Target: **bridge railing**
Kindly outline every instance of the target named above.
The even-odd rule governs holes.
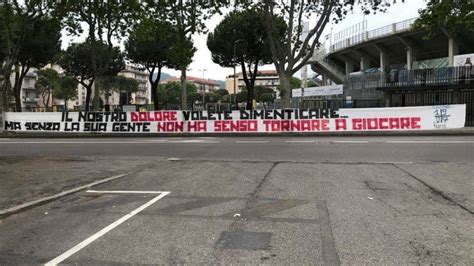
[[[474,67],[470,66],[460,66],[456,67],[449,67],[425,69],[407,70],[392,70],[368,74],[363,74],[355,76],[350,76],[347,81],[346,88],[353,89],[382,88],[400,87],[419,86],[461,85],[472,85],[474,88]]]
[[[380,38],[394,34],[411,30],[412,26],[417,18],[413,18],[395,23],[369,31],[364,32],[351,37],[345,39],[334,44],[330,46],[330,52],[333,52],[367,41]]]

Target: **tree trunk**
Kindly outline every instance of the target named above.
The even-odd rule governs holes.
[[[23,63],[20,71],[19,66],[15,66],[15,79],[14,90],[13,90],[15,97],[16,112],[22,112],[21,99],[21,92],[23,81],[26,75],[29,71],[30,70],[30,66],[26,66],[27,64]]]
[[[8,111],[10,99],[11,87],[12,86],[10,78],[11,77],[12,69],[13,65],[12,60],[7,58],[8,59],[5,59],[2,73],[4,79],[1,94],[2,96],[0,97],[2,101],[0,107],[4,109],[3,110],[4,112]]]
[[[85,86],[86,90],[86,98],[85,111],[89,111],[90,109],[90,104],[92,91],[91,86],[92,88],[92,84],[91,84],[87,86]]]
[[[280,95],[282,108],[290,108],[291,87],[290,82],[291,78],[291,74],[289,74],[284,72],[280,72],[279,76],[280,80]]]
[[[94,88],[93,106],[93,111],[99,111],[100,109],[100,98],[99,89],[96,85],[97,88]],[[91,87],[92,89],[92,84]]]
[[[181,85],[182,89],[181,98],[181,106],[182,110],[186,110],[188,109],[187,104],[187,97],[186,80],[186,67],[185,67],[181,69]]]
[[[253,110],[253,102],[254,88],[253,86],[249,86],[247,89],[247,99],[246,110]]]
[[[158,95],[157,91],[159,83],[158,80],[151,84],[151,88],[152,98],[154,106],[155,111],[158,110],[159,110]]]
[[[21,99],[21,83],[20,73],[18,68],[20,67],[16,66],[15,69],[15,82],[13,87],[15,102],[15,106],[16,112],[22,112]]]

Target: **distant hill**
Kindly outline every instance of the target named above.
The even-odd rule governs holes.
[[[161,75],[160,81],[162,81],[172,78],[173,76],[169,74],[162,72]],[[155,79],[157,77],[157,73],[155,73],[153,78]]]
[[[221,80],[217,80],[218,84],[219,82],[220,88],[221,89],[225,89],[225,81]]]

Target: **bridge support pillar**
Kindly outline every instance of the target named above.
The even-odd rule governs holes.
[[[415,57],[414,53],[412,48],[407,48],[407,68],[408,70],[412,70],[412,66],[414,61],[416,60]]]
[[[385,107],[390,107],[391,103],[391,93],[386,91],[385,91],[383,93],[383,103]]]
[[[326,86],[330,85],[330,81],[328,77],[326,75],[322,75],[322,81],[324,86]]]
[[[363,56],[361,57],[360,58],[360,68],[362,72],[363,72],[369,68],[370,66],[370,60],[367,58]]]
[[[454,66],[454,56],[459,54],[459,45],[457,41],[454,38],[450,37],[448,39],[448,56],[449,66]]]
[[[348,78],[350,74],[351,73],[352,73],[354,69],[354,65],[350,62],[346,60],[345,63],[345,73]]]

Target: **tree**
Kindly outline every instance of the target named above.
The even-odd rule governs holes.
[[[216,93],[214,94],[218,95],[219,99],[220,100],[224,100],[222,99],[226,98],[224,97],[229,95],[229,92],[225,89],[220,89],[214,92]],[[225,97],[228,98],[230,97]]]
[[[159,100],[163,107],[166,108],[168,103],[175,102],[179,102],[182,98],[182,93],[181,86],[180,82],[169,82],[164,84],[160,84],[158,91]],[[193,102],[201,98],[197,92],[197,88],[195,84],[186,81],[186,89],[187,101]],[[196,98],[192,98],[196,94],[199,96]]]
[[[15,97],[16,109],[17,111],[21,111],[21,101],[20,97],[23,80],[26,75],[32,67],[38,68],[43,68],[46,64],[51,63],[56,55],[60,53],[61,39],[61,30],[59,22],[56,19],[47,17],[43,17],[30,27],[26,34],[28,36],[33,36],[35,37],[26,38],[20,50],[15,66],[15,80],[13,88]]]
[[[177,62],[176,69],[181,71],[182,106],[182,109],[187,109],[186,82],[186,72],[187,68],[192,61],[195,50],[192,44],[192,35],[196,33],[206,33],[206,28],[205,21],[217,13],[220,13],[219,8],[226,6],[229,1],[208,1],[184,0],[166,1],[146,0],[148,13],[152,17],[159,17],[171,23],[177,29],[177,37],[175,41],[176,51],[174,60]]]
[[[77,88],[78,84],[77,80],[72,77],[68,76],[60,76],[58,81],[58,85],[55,92],[55,98],[64,100],[64,110],[67,111],[68,107],[67,108],[67,103],[69,100],[73,100],[77,98]]]
[[[247,109],[253,109],[252,100],[254,96],[255,81],[258,74],[258,66],[271,63],[272,57],[268,41],[267,32],[264,23],[265,17],[263,12],[255,8],[246,10],[232,12],[226,16],[222,22],[215,28],[214,32],[208,35],[207,43],[208,47],[212,53],[212,58],[214,62],[224,67],[231,67],[237,64],[241,66],[244,81],[246,85],[247,97]],[[276,17],[272,21],[278,29],[282,38],[286,27],[284,20]]]
[[[310,79],[307,83],[307,87],[317,87],[318,85],[315,81],[311,80]]]
[[[256,92],[255,99],[258,102],[262,102],[265,106],[265,103],[273,102],[274,101],[276,97],[275,92],[272,88],[260,86],[256,86],[255,89]]]
[[[302,82],[299,78],[295,77],[291,77],[290,82],[290,88],[292,89],[301,88],[302,86]]]
[[[117,46],[110,49],[107,44],[88,41],[82,43],[74,43],[69,46],[66,51],[62,53],[60,58],[59,63],[66,73],[66,75],[74,77],[86,90],[86,104],[85,109],[90,111],[90,106],[92,90],[93,85],[96,79],[101,76],[113,76],[118,74],[124,67],[124,62],[123,55]],[[98,95],[98,89],[97,91],[96,96]],[[95,53],[95,55],[90,55]]]
[[[138,90],[139,86],[139,82],[136,80],[132,78],[128,78],[123,76],[116,76],[115,78],[114,76],[116,89],[119,93],[120,97],[120,104],[130,104],[130,98],[132,93],[136,93]]]
[[[158,96],[157,91],[161,76],[161,71],[163,67],[174,67],[175,65],[170,55],[177,53],[172,51],[174,45],[176,40],[176,31],[170,23],[153,19],[146,18],[133,27],[129,35],[129,39],[126,41],[125,46],[128,58],[134,62],[142,65],[149,71],[149,81],[151,86],[152,100],[154,104],[155,110],[158,110]],[[155,70],[157,74],[155,78]]]
[[[313,55],[314,51],[318,46],[320,37],[331,18],[336,22],[342,20],[350,9],[354,8],[355,0],[340,1],[328,0],[311,1],[289,0],[265,0],[261,1],[256,1],[258,6],[264,10],[266,19],[264,21],[273,62],[280,78],[282,103],[284,108],[290,107],[290,78],[305,65],[306,65]],[[381,11],[385,11],[390,4],[386,1],[357,1],[365,13]],[[284,18],[288,25],[284,34],[284,39],[282,42],[279,28],[274,24],[274,15]],[[304,21],[308,21],[314,20],[306,35],[303,31],[303,27]]]
[[[458,35],[462,32],[468,31],[472,35],[474,31],[474,1],[468,0],[448,0],[440,1],[430,0],[428,3],[426,8],[419,11],[420,17],[415,21],[414,28],[417,29],[423,29],[428,32],[427,37],[432,38],[436,32],[440,30],[440,29],[450,36],[454,37]]]
[[[35,88],[42,98],[43,104],[48,111],[50,105],[48,104],[52,103],[52,97],[53,93],[57,92],[60,85],[60,78],[59,73],[52,69],[46,69],[44,70],[40,70],[37,72],[38,76],[38,79],[35,84]]]
[[[109,105],[109,100],[108,102],[109,97],[112,92],[117,92],[119,95],[119,102],[121,105],[130,104],[131,93],[137,93],[139,86],[139,82],[133,78],[129,78],[119,75],[117,76],[104,76],[97,79],[96,83],[96,87],[99,91],[103,93],[105,97],[105,105]]]
[[[79,35],[83,33],[85,28],[87,29],[86,40],[90,54],[88,55],[90,63],[88,67],[92,68],[88,71],[93,74],[94,78],[90,79],[88,86],[92,87],[96,77],[100,77],[106,75],[111,75],[106,71],[113,67],[114,61],[114,56],[103,56],[102,53],[106,52],[110,55],[115,55],[119,50],[114,46],[114,42],[120,41],[126,34],[131,25],[140,18],[142,11],[142,6],[139,0],[113,0],[109,1],[97,0],[78,0],[74,1],[60,1],[65,3],[58,12],[65,17],[64,24],[66,30],[72,35]],[[95,90],[94,101],[94,107],[98,109],[100,99],[98,90]],[[85,110],[89,110],[89,105],[87,105]],[[90,99],[90,94],[87,99]]]
[[[0,1],[0,48],[3,52],[0,52],[1,63],[0,74],[3,78],[0,90],[0,108],[6,108],[13,93],[10,78],[12,73],[13,67],[18,60],[23,46],[27,39],[27,33],[34,27],[38,20],[51,13],[59,5],[59,1],[50,1],[32,0],[26,1],[10,0],[8,1]]]

